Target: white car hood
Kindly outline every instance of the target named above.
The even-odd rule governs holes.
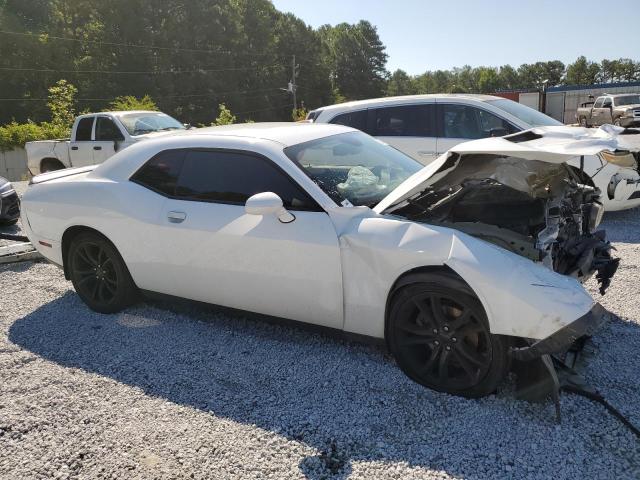
[[[580,156],[597,155],[603,152],[640,152],[640,130],[631,131],[620,127],[606,125],[597,129],[560,126],[555,127],[538,127],[505,137],[488,138],[459,144],[407,179],[375,206],[373,211],[380,213],[389,207],[421,191],[430,184],[435,182],[449,172],[450,168],[439,171],[450,159],[452,152],[462,155],[477,154],[491,154],[559,164]],[[455,167],[456,163],[452,163],[451,168]],[[611,158],[606,159],[615,163]]]

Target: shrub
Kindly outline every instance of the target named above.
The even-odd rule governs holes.
[[[218,106],[219,110],[219,114],[215,121],[210,125],[214,126],[218,126],[234,124],[236,122],[236,118],[226,106],[223,102]]]
[[[61,139],[70,137],[70,128],[69,126],[51,122],[45,122],[38,124],[30,121],[21,125],[16,122],[12,122],[6,125],[0,127],[0,151],[11,150],[15,148],[23,148],[26,142],[40,140]]]
[[[139,99],[134,96],[120,96],[110,103],[110,107],[109,110],[123,111],[140,110],[144,110],[159,111],[159,109],[153,100],[148,94]]]

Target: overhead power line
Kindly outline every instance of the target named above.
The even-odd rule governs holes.
[[[0,67],[0,71],[21,71],[45,73],[71,73],[86,74],[90,73],[105,74],[143,74],[147,75],[164,74],[182,74],[205,73],[209,73],[233,71],[242,71],[273,68],[282,66],[281,65],[277,65],[242,67],[234,67],[215,69],[180,70],[148,71],[124,71],[102,70],[76,70],[54,69],[20,68],[22,67]]]
[[[144,49],[171,51],[181,52],[200,53],[214,54],[235,55],[257,56],[280,57],[284,57],[284,55],[275,55],[263,53],[236,52],[228,50],[224,50],[202,49],[151,45],[137,44],[103,41],[98,41],[51,35],[45,32],[37,33],[8,31],[4,30],[0,30],[1,34],[35,38],[39,39],[43,37],[54,40],[99,45]]]
[[[219,96],[238,94],[252,93],[265,92],[279,90],[279,88],[272,87],[272,88],[248,90],[231,91],[221,92],[216,92],[197,94],[171,95],[166,95],[155,97],[153,98],[157,99],[182,98],[214,97]],[[48,101],[48,98],[0,98],[0,101]],[[108,97],[104,98],[77,98],[76,101],[106,101],[113,100],[115,97]]]

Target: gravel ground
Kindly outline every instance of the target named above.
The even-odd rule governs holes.
[[[327,478],[430,478],[547,478],[560,479],[593,478],[640,479],[640,442],[601,406],[571,394],[562,396],[563,424],[555,424],[553,406],[515,401],[507,391],[481,400],[467,400],[427,390],[406,379],[383,349],[250,319],[211,308],[181,306],[170,309],[159,303],[144,303],[117,315],[98,315],[85,308],[57,267],[42,263],[20,263],[0,268],[0,478]],[[640,210],[606,215],[605,224],[624,262],[602,304],[617,316],[595,337],[585,376],[636,425],[640,425],[640,302]]]

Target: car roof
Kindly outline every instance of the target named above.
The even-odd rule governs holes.
[[[77,116],[79,117],[83,117],[99,115],[109,115],[120,116],[128,114],[156,114],[169,115],[161,111],[141,110],[131,110],[129,111],[107,111],[101,112],[85,113]]]
[[[285,147],[337,134],[356,131],[355,129],[341,125],[323,124],[280,122],[266,122],[264,123],[250,123],[211,127],[207,127],[177,132],[170,135],[177,137],[200,136],[223,137],[240,137],[266,140],[278,143]]]
[[[328,111],[333,110],[352,109],[360,107],[364,108],[375,105],[393,104],[400,103],[410,103],[416,101],[434,100],[455,99],[463,99],[473,101],[483,102],[504,99],[502,97],[480,94],[423,94],[419,95],[410,95],[378,98],[346,102],[317,108],[316,110]]]

